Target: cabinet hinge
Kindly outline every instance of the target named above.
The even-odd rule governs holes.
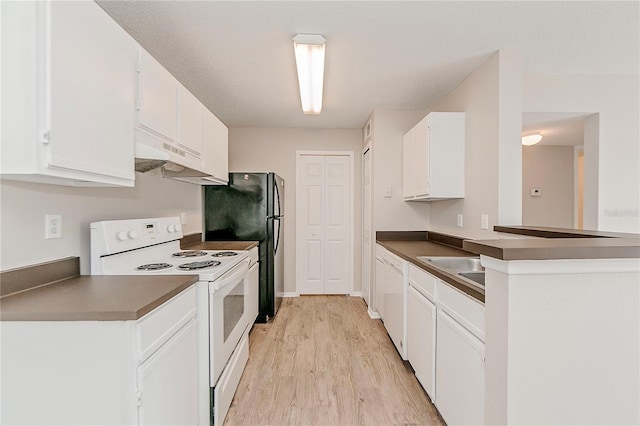
[[[139,408],[142,404],[142,396],[140,391],[139,390],[136,394],[137,400],[136,404]]]
[[[50,142],[50,131],[46,130],[48,131],[44,131],[42,135],[42,143],[47,144],[51,143]]]
[[[136,72],[139,73],[141,72],[141,65],[139,60],[136,65]]]
[[[138,101],[136,101],[136,110],[140,111],[138,110],[142,109],[140,107],[140,102]]]

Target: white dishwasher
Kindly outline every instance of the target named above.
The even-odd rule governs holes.
[[[376,286],[381,288],[376,288],[376,296],[381,298],[381,302],[378,306],[382,306],[382,312],[378,312],[382,315],[384,325],[395,346],[403,360],[407,360],[406,340],[407,330],[406,324],[408,275],[408,262],[407,262],[378,245],[376,253],[376,274],[381,274],[376,276]]]

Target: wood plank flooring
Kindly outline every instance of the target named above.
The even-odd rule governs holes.
[[[274,321],[268,324],[256,324],[250,335],[250,357],[224,425],[445,425],[407,364],[402,362],[380,320],[371,320],[367,314],[365,302],[360,298],[344,296],[305,296],[296,298],[285,298]]]

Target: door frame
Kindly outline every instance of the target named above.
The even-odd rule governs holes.
[[[349,261],[349,294],[354,296],[355,270],[354,260],[355,234],[354,226],[355,202],[355,176],[354,151],[320,151],[314,150],[310,151],[302,150],[297,150],[296,155],[296,248],[299,242],[299,236],[302,235],[301,228],[301,221],[298,220],[301,207],[298,201],[302,198],[300,192],[302,188],[298,184],[299,180],[301,159],[302,156],[340,156],[349,157],[349,161],[351,185],[351,194],[349,206]],[[299,295],[297,284],[299,275],[300,262],[296,258],[296,271],[295,275],[296,279],[296,293]]]
[[[361,159],[362,163],[361,170],[361,186],[362,214],[361,223],[362,233],[362,241],[361,248],[362,252],[361,259],[361,274],[362,278],[361,289],[361,295],[364,299],[364,293],[363,286],[365,274],[365,257],[368,257],[369,267],[368,275],[369,281],[368,286],[369,290],[368,299],[368,309],[370,312],[373,304],[373,297],[372,290],[373,276],[372,257],[374,240],[372,239],[373,231],[373,210],[372,205],[373,185],[373,175],[371,171],[373,163],[372,158],[373,152],[371,148],[371,140],[369,138],[363,148],[361,154]],[[365,201],[365,173],[364,156],[369,151],[369,168],[370,176],[369,187],[370,193],[368,210],[370,227],[369,238],[369,251],[365,252],[364,244],[365,238],[365,216],[366,212]]]

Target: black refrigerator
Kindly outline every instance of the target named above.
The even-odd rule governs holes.
[[[228,186],[206,186],[204,190],[204,218],[205,240],[210,241],[259,241],[259,312],[256,322],[266,322],[276,314],[281,303],[284,290],[284,227],[284,180],[276,174],[272,173],[230,173]]]

